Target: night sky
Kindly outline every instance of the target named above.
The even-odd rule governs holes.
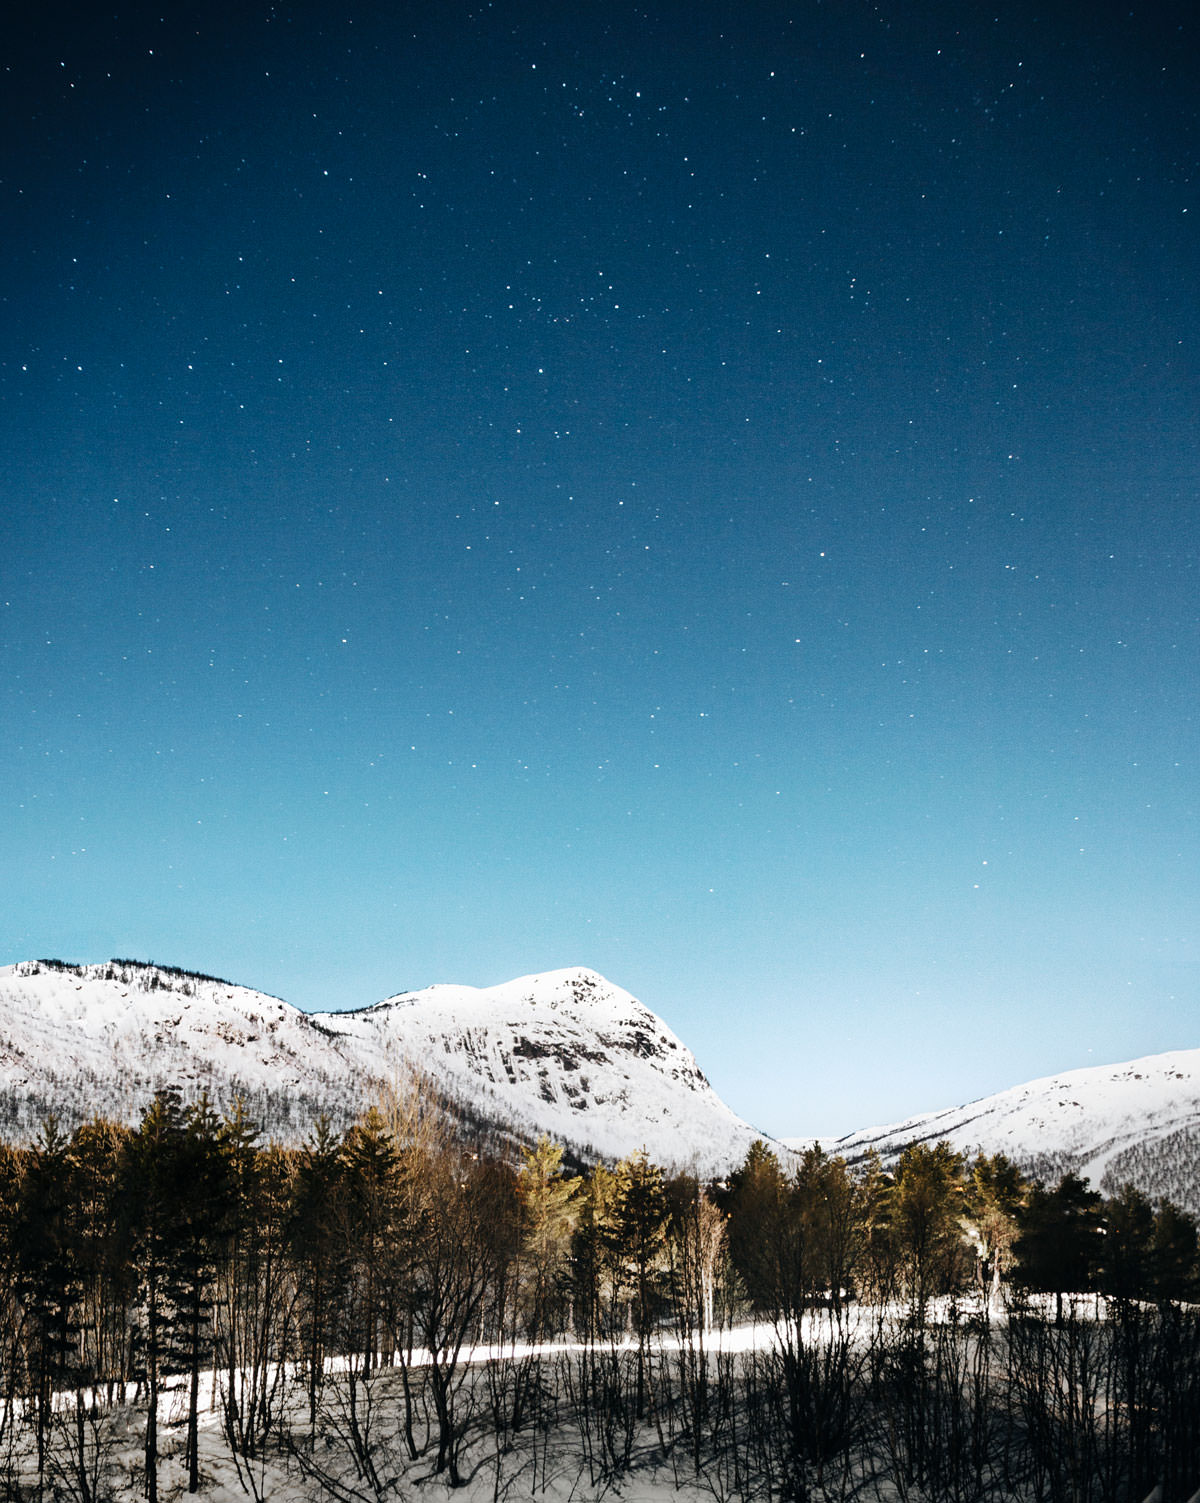
[[[1200,474],[1198,21],[1192,4],[753,3],[130,6],[31,7],[3,39],[0,103],[0,686],[0,960],[133,956],[215,972],[310,1008],[358,1005],[439,980],[485,984],[564,965],[592,965],[667,1018],[732,1107],[770,1133],[835,1132],[949,1104],[1056,1070],[1200,1044],[1197,478]]]

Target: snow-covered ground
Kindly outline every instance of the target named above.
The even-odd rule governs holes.
[[[404,1378],[398,1365],[352,1374],[344,1358],[327,1364],[314,1444],[306,1388],[299,1373],[267,1371],[260,1388],[276,1392],[277,1425],[255,1456],[233,1455],[222,1426],[228,1375],[210,1372],[201,1383],[199,1422],[200,1497],[207,1503],[313,1503],[332,1498],[344,1503],[419,1496],[437,1503],[545,1499],[553,1503],[594,1503],[611,1498],[652,1503],[668,1498],[733,1502],[776,1495],[753,1471],[748,1448],[738,1459],[737,1420],[714,1451],[706,1448],[701,1467],[678,1417],[654,1416],[653,1407],[623,1435],[603,1437],[604,1422],[598,1412],[582,1418],[570,1392],[585,1374],[585,1355],[594,1363],[625,1362],[624,1410],[631,1420],[635,1345],[627,1339],[589,1348],[564,1342],[538,1348],[515,1344],[463,1352],[457,1401],[465,1438],[460,1456],[461,1486],[435,1471],[436,1444],[427,1394],[418,1398],[416,1432],[421,1454],[412,1460],[403,1444]],[[135,1396],[80,1425],[74,1394],[63,1394],[50,1446],[49,1496],[79,1498],[67,1461],[73,1447],[91,1469],[98,1499],[128,1503],[144,1497],[144,1410]],[[864,1503],[921,1502],[928,1494],[894,1485],[899,1453],[893,1453],[884,1427],[882,1449],[851,1449],[830,1462],[824,1483],[809,1473],[804,1496],[814,1503],[855,1498]],[[805,1320],[800,1336],[809,1351],[828,1346],[841,1332],[861,1351],[906,1329],[903,1308],[850,1307],[838,1317],[826,1309]],[[184,1441],[188,1396],[187,1381],[167,1379],[159,1408],[158,1495],[165,1500],[186,1496]],[[780,1350],[780,1330],[766,1323],[711,1332],[702,1342],[711,1373],[738,1374]],[[551,1375],[545,1425],[531,1422],[515,1432],[495,1419],[512,1401],[514,1377],[533,1358]],[[983,1309],[977,1302],[938,1300],[928,1310],[931,1333],[940,1326],[959,1332],[959,1353],[978,1347]],[[660,1382],[695,1367],[701,1348],[663,1333],[650,1344]],[[0,1458],[6,1479],[32,1487],[36,1477],[35,1451],[27,1435]],[[1068,1300],[1085,1328],[1106,1315],[1096,1296]],[[413,1392],[419,1395],[428,1357],[416,1352],[406,1362]],[[992,1496],[1014,1503],[1046,1494],[1006,1486]],[[756,1385],[781,1379],[782,1368],[757,1367]],[[1053,1331],[1052,1304],[1048,1297],[1021,1311],[1039,1310]],[[969,1390],[984,1369],[969,1363],[960,1373]],[[991,1370],[1001,1396],[1009,1387],[1005,1368]],[[244,1373],[235,1380],[243,1396]]]
[[[501,1455],[485,1416],[488,1370],[513,1369],[534,1357],[551,1364],[578,1360],[588,1348],[567,1341],[540,1347],[514,1342],[498,1346],[468,1348],[462,1355],[470,1410],[480,1434],[464,1448],[463,1484],[454,1488],[434,1471],[436,1445],[427,1445],[416,1462],[403,1455],[399,1437],[403,1377],[398,1366],[385,1367],[358,1381],[355,1401],[393,1495],[404,1498],[418,1488],[423,1499],[492,1503],[499,1497],[548,1499],[556,1503],[586,1503],[617,1494],[626,1500],[713,1499],[711,1483],[682,1479],[677,1468],[643,1464],[651,1436],[637,1448],[636,1463],[615,1491],[612,1481],[590,1476],[583,1444],[569,1422],[555,1439],[552,1458],[532,1427],[525,1437],[510,1437]],[[244,1503],[248,1495],[267,1503],[374,1496],[359,1475],[339,1423],[349,1392],[348,1361],[329,1361],[321,1412],[330,1436],[318,1445],[318,1464],[327,1476],[314,1479],[289,1448],[270,1441],[257,1459],[233,1456],[222,1426],[228,1375],[210,1370],[201,1376],[199,1399],[200,1496],[207,1503]],[[88,1460],[109,1503],[131,1503],[144,1497],[144,1404],[131,1389],[122,1402],[98,1414],[86,1427]],[[164,1381],[158,1408],[160,1498],[187,1496],[184,1439],[189,1396],[188,1378],[177,1375]],[[59,1420],[51,1445],[50,1478],[62,1496],[72,1496],[63,1459],[79,1437],[75,1394],[67,1392],[57,1397]],[[709,1353],[738,1356],[773,1349],[777,1332],[768,1324],[749,1324],[710,1333],[702,1344]],[[297,1437],[308,1437],[308,1391],[299,1373],[271,1370],[262,1382],[282,1395],[281,1409]],[[36,1480],[36,1456],[30,1438],[8,1456],[14,1472],[30,1488]],[[663,1334],[653,1344],[657,1359],[687,1350],[679,1339]],[[626,1337],[591,1349],[607,1356],[632,1354],[636,1344]],[[406,1358],[417,1384],[429,1354],[415,1351]],[[820,1335],[816,1321],[805,1333],[810,1340]]]

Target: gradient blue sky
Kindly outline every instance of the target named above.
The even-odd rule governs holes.
[[[1200,453],[1197,22],[1192,5],[1071,5],[900,3],[266,5],[48,6],[7,24],[0,96],[0,423],[3,544],[0,553],[0,959],[142,957],[217,973],[312,1008],[353,1006],[439,980],[484,984],[573,963],[594,966],[666,1017],[734,1108],[770,1133],[835,1132],[966,1099],[1042,1073],[1200,1043],[1198,1019],[1197,496]]]

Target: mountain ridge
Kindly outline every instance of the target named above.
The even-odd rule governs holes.
[[[481,1137],[514,1144],[548,1133],[582,1161],[618,1158],[645,1145],[660,1162],[708,1174],[724,1172],[742,1159],[753,1139],[766,1136],[738,1118],[715,1094],[692,1054],[662,1020],[631,995],[584,967],[565,968],[482,988],[445,984],[397,994],[369,1006],[340,1012],[304,1013],[287,1002],[219,978],[145,962],[115,960],[81,965],[45,959],[0,968],[0,1134],[30,1137],[51,1110],[67,1125],[95,1111],[134,1122],[155,1089],[177,1085],[187,1101],[205,1091],[221,1103],[239,1095],[267,1132],[285,1141],[302,1141],[319,1115],[346,1126],[373,1097],[417,1076],[433,1088],[456,1121]]]
[[[322,1114],[340,1131],[372,1101],[418,1080],[429,1087],[462,1139],[509,1153],[544,1134],[563,1144],[573,1161],[614,1160],[644,1146],[658,1162],[707,1176],[729,1173],[759,1137],[787,1158],[813,1143],[856,1164],[873,1152],[890,1165],[909,1142],[945,1140],[962,1153],[1005,1153],[1024,1171],[1051,1181],[1073,1170],[1110,1193],[1126,1181],[1200,1215],[1200,1048],[1045,1076],[973,1101],[835,1137],[775,1140],[735,1115],[713,1090],[692,1054],[662,1020],[631,995],[584,966],[539,973],[484,988],[442,983],[344,1011],[307,1013],[281,999],[216,977],[147,962],[120,960],[80,965],[44,959],[0,967],[0,1137],[28,1141],[52,1112],[66,1128],[96,1113],[135,1123],[155,1090],[175,1085],[189,1101],[206,1091],[215,1105],[241,1098],[266,1135],[293,1144],[304,1140]]]
[[[966,1155],[1004,1153],[1025,1171],[1053,1181],[1066,1172],[1078,1173],[1109,1194],[1128,1181],[1156,1198],[1167,1198],[1200,1215],[1200,1049],[1171,1051],[1107,1065],[1092,1065],[1035,1079],[966,1103],[831,1138],[782,1140],[795,1149],[814,1142],[854,1164],[875,1151],[887,1165],[911,1142],[943,1140]]]

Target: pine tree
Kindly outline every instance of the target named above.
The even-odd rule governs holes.
[[[618,1163],[614,1174],[614,1194],[601,1230],[602,1240],[618,1260],[631,1301],[631,1314],[638,1341],[637,1383],[637,1417],[644,1415],[647,1378],[648,1347],[662,1290],[668,1210],[661,1168],[650,1161],[644,1148]]]
[[[347,1132],[342,1146],[348,1242],[351,1258],[350,1348],[359,1354],[364,1374],[376,1365],[385,1331],[390,1342],[395,1323],[389,1316],[389,1264],[396,1237],[399,1156],[394,1138],[380,1110],[372,1105]]]
[[[129,1359],[129,1310],[133,1281],[121,1258],[118,1239],[119,1213],[119,1164],[123,1145],[131,1134],[125,1126],[98,1117],[79,1126],[72,1135],[70,1149],[78,1224],[76,1256],[81,1282],[81,1358],[88,1384],[106,1384],[111,1399],[114,1384],[127,1378]]]
[[[949,1292],[956,1286],[960,1273],[963,1241],[961,1220],[964,1208],[963,1159],[946,1142],[940,1141],[933,1145],[918,1143],[910,1145],[901,1154],[895,1170],[889,1200],[890,1225],[897,1246],[914,1324],[923,1329],[929,1300],[936,1293]]]
[[[123,1145],[120,1163],[121,1227],[128,1264],[138,1271],[137,1302],[140,1320],[136,1348],[146,1389],[145,1486],[148,1503],[158,1503],[158,1412],[163,1369],[168,1360],[182,1355],[190,1371],[198,1371],[203,1305],[204,1264],[202,1246],[207,1214],[202,1205],[208,1184],[202,1146],[208,1129],[186,1120],[177,1090],[159,1091],[147,1109],[136,1132]],[[189,1423],[189,1470],[194,1466],[195,1452]]]
[[[571,1251],[571,1280],[574,1323],[577,1335],[592,1343],[601,1337],[612,1321],[617,1295],[617,1277],[601,1234],[615,1193],[615,1175],[604,1165],[598,1162],[584,1180],[578,1201],[578,1216]]]
[[[14,1238],[17,1253],[18,1289],[26,1315],[26,1350],[34,1414],[39,1496],[45,1484],[47,1438],[52,1418],[54,1393],[77,1374],[77,1303],[80,1285],[76,1255],[78,1242],[69,1145],[53,1115],[45,1121],[39,1140],[29,1155],[20,1188]]]
[[[521,1166],[516,1179],[516,1193],[520,1204],[523,1248],[528,1261],[529,1274],[524,1292],[525,1335],[533,1344],[543,1341],[550,1330],[570,1250],[572,1236],[579,1220],[582,1181],[564,1177],[562,1166],[563,1148],[543,1136],[533,1149],[521,1148]]]
[[[188,1376],[188,1406],[184,1462],[188,1470],[188,1492],[195,1493],[199,1488],[198,1410],[200,1367],[212,1343],[212,1307],[218,1246],[224,1236],[233,1201],[229,1159],[222,1151],[220,1140],[221,1124],[204,1094],[187,1114],[180,1149],[181,1198],[177,1266],[183,1308],[180,1329],[182,1353]]]
[[[1150,1253],[1151,1261],[1151,1288],[1155,1299],[1161,1304],[1195,1302],[1200,1294],[1200,1237],[1195,1219],[1167,1200],[1162,1202],[1155,1216]]]
[[[243,1460],[255,1457],[274,1422],[286,1348],[285,1334],[290,1304],[285,1249],[285,1228],[292,1178],[289,1156],[276,1147],[261,1149],[257,1144],[258,1130],[239,1099],[225,1114],[216,1133],[226,1191],[226,1215],[218,1236],[218,1325],[215,1342],[224,1372],[222,1399],[225,1434],[240,1474]]]
[[[807,1250],[804,1260],[805,1296],[828,1295],[834,1310],[840,1310],[843,1297],[854,1285],[863,1245],[863,1195],[852,1179],[845,1159],[829,1156],[816,1144],[806,1149],[791,1181],[787,1197],[788,1220],[792,1225],[792,1234]]]
[[[1034,1184],[1018,1216],[1019,1232],[1014,1247],[1021,1281],[1027,1288],[1055,1294],[1057,1326],[1063,1324],[1063,1296],[1067,1293],[1080,1293],[1091,1290],[1100,1261],[1102,1236],[1100,1215],[1102,1198],[1077,1175],[1067,1173],[1053,1190]]]
[[[780,1240],[787,1181],[777,1156],[762,1140],[755,1140],[749,1149],[744,1163],[731,1177],[725,1204],[729,1214],[729,1243],[731,1259],[755,1310],[765,1313],[778,1308],[780,1292]]]
[[[1113,1196],[1109,1197],[1103,1208],[1103,1224],[1102,1261],[1100,1283],[1105,1293],[1118,1301],[1129,1301],[1150,1294],[1153,1282],[1153,1248],[1155,1220],[1152,1204],[1132,1185],[1126,1184]]]
[[[318,1396],[324,1373],[325,1358],[332,1338],[333,1316],[346,1282],[347,1250],[344,1235],[344,1165],[340,1141],[332,1132],[327,1116],[320,1116],[300,1155],[288,1216],[287,1241],[299,1277],[301,1333],[308,1379],[310,1426],[315,1432]]]
[[[1015,1164],[1001,1153],[991,1157],[979,1154],[972,1165],[965,1198],[965,1220],[975,1244],[980,1291],[994,1308],[999,1304],[1003,1275],[1012,1267],[1013,1247],[1018,1231],[1018,1216],[1026,1190],[1025,1182]]]
[[[19,1294],[20,1277],[17,1242],[20,1190],[26,1154],[5,1144],[0,1144],[0,1448],[10,1456],[19,1407],[16,1390],[21,1366],[21,1351],[24,1321]],[[12,1479],[6,1465],[0,1483],[10,1490]]]

